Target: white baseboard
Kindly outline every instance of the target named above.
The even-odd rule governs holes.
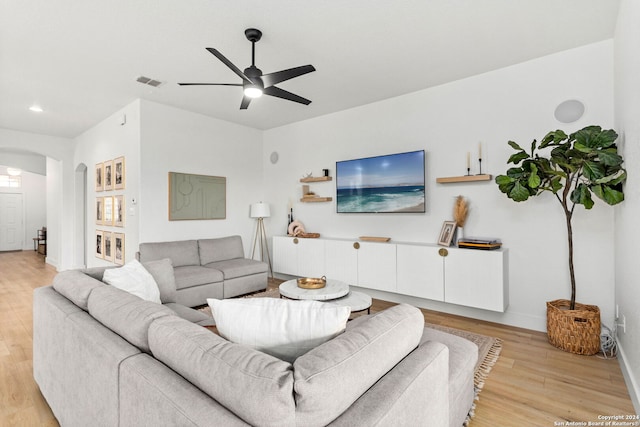
[[[627,386],[632,403],[635,409],[635,414],[640,414],[640,386],[628,367],[627,358],[622,345],[618,341],[617,345],[618,351],[618,359],[621,370]]]

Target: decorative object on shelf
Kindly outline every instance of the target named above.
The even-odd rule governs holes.
[[[363,241],[380,242],[387,242],[391,240],[391,238],[390,237],[386,237],[366,236],[360,236],[359,239]]]
[[[458,240],[458,247],[461,248],[473,249],[492,250],[499,249],[502,245],[499,239],[489,238],[474,238],[471,237],[467,238],[462,238]]]
[[[456,225],[455,221],[444,221],[438,240],[438,244],[444,246],[450,246],[454,236]]]
[[[288,230],[290,225],[293,221],[293,209],[291,200],[290,199],[288,204],[287,211],[288,218],[287,223],[287,228],[286,233],[289,234],[289,232]]]
[[[506,174],[497,176],[495,181],[501,191],[514,201],[521,202],[548,191],[554,194],[563,209],[567,229],[568,263],[571,285],[571,298],[562,310],[547,309],[547,327],[549,343],[563,350],[580,354],[595,354],[600,349],[591,344],[599,340],[601,331],[599,313],[597,321],[582,321],[580,307],[576,302],[576,283],[573,258],[573,237],[572,220],[575,207],[581,203],[588,211],[594,204],[592,193],[609,205],[616,205],[624,200],[623,185],[627,177],[625,169],[622,167],[623,159],[617,152],[616,140],[618,136],[614,130],[604,130],[599,126],[589,126],[569,135],[561,130],[550,131],[539,144],[534,139],[529,153],[512,140],[507,143],[517,152],[507,160],[516,166],[509,169]]]
[[[463,237],[463,228],[465,225],[468,216],[469,210],[467,202],[463,196],[458,195],[454,204],[453,215],[454,220],[456,224],[456,235],[455,239],[456,243]]]
[[[322,276],[321,278],[297,278],[297,286],[304,289],[320,289],[326,287],[326,277]]]
[[[323,175],[324,177],[328,177],[329,175],[329,169],[323,169]]]
[[[467,157],[466,162],[467,168],[467,174],[465,175],[469,176],[471,175],[470,172],[471,168],[470,167],[471,165],[470,152],[467,152]]]
[[[297,236],[306,232],[303,224],[299,221],[298,220],[294,220],[289,224],[288,229],[288,235],[291,236]]]
[[[305,203],[312,202],[325,202],[332,201],[332,197],[321,197],[317,196],[314,192],[310,191],[308,185],[303,185],[303,190],[302,188],[303,195],[300,201]],[[312,174],[309,174],[305,177],[300,179],[300,183],[307,183],[320,182],[331,181],[333,177],[325,176],[317,177],[313,177]]]
[[[252,252],[251,259],[254,259],[256,245],[259,240],[260,250],[260,255],[261,261],[265,262],[264,256],[266,252],[271,277],[273,278],[273,272],[270,254],[269,253],[268,244],[264,222],[264,218],[270,218],[270,208],[268,204],[261,202],[255,203],[250,206],[250,217],[256,219],[257,223]]]
[[[306,179],[313,178],[313,173],[311,172],[308,173],[303,175],[303,179]]]
[[[483,143],[479,142],[478,151],[479,170],[479,171],[478,175],[482,175],[482,144]]]

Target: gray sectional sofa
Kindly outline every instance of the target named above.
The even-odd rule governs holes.
[[[239,235],[219,238],[164,242],[142,243],[139,246],[138,260],[143,263],[167,258],[172,260],[174,269],[177,291],[176,302],[189,307],[193,307],[206,304],[206,298],[223,299],[266,289],[268,277],[268,265],[263,262],[245,258],[242,241]]]
[[[477,359],[477,347],[467,340],[424,327],[424,319],[417,307],[398,305],[381,312],[349,322],[346,331],[289,363],[253,349],[227,341],[199,324],[206,323],[205,315],[172,302],[157,305],[100,282],[101,270],[93,269],[86,274],[80,271],[61,272],[54,280],[53,285],[34,289],[33,362],[34,377],[61,426],[305,426],[461,426],[472,404],[474,367]],[[171,276],[163,265],[160,272],[149,269],[159,285],[163,302],[171,299]]]

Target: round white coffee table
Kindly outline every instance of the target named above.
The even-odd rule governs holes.
[[[352,312],[357,312],[367,310],[367,314],[370,314],[370,308],[372,304],[372,298],[368,295],[361,292],[354,291],[350,291],[348,295],[342,297],[335,300],[329,301],[327,303],[350,307]]]
[[[316,289],[306,289],[298,287],[297,280],[292,280],[286,281],[279,285],[279,291],[282,296],[293,299],[304,300],[314,300],[321,301],[334,300],[343,297],[349,293],[349,285],[341,281],[331,279],[327,279],[325,288]]]

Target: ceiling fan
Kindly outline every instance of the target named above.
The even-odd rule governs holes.
[[[315,68],[311,65],[305,65],[268,74],[263,75],[261,70],[255,66],[255,43],[261,39],[263,33],[259,30],[254,28],[245,29],[245,36],[252,44],[252,64],[247,68],[243,72],[217,50],[213,48],[205,48],[215,56],[242,79],[242,83],[177,83],[182,86],[204,85],[239,86],[243,87],[244,95],[240,106],[240,110],[247,109],[252,99],[257,98],[264,94],[307,105],[312,101],[277,87],[274,85],[281,82],[315,71]]]

